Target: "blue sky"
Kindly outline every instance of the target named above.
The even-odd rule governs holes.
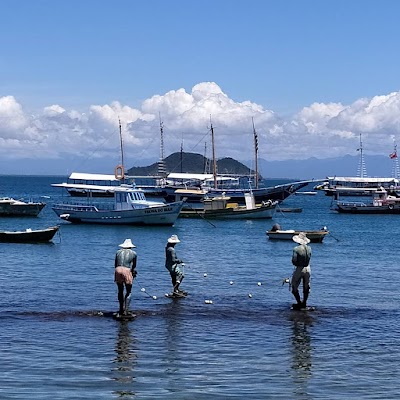
[[[3,0],[0,5],[0,158],[8,162],[1,168],[23,173],[48,171],[49,167],[59,173],[68,173],[74,170],[100,168],[110,169],[118,160],[118,116],[123,124],[128,167],[159,158],[159,116],[165,125],[166,155],[179,150],[182,143],[186,151],[203,153],[211,117],[216,134],[217,157],[229,156],[244,160],[252,157],[252,117],[259,135],[260,157],[271,160],[282,160],[286,158],[333,157],[356,153],[361,132],[366,154],[389,154],[400,133],[399,53],[398,49],[400,1],[339,0],[335,1],[229,0],[179,1],[175,0],[117,1],[57,1]]]

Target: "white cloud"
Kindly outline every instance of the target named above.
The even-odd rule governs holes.
[[[392,149],[393,139],[400,135],[400,93],[396,92],[367,99],[362,98],[349,105],[337,103],[313,103],[289,118],[280,116],[262,106],[250,101],[238,102],[232,99],[214,82],[203,82],[196,85],[188,92],[182,88],[159,95],[155,95],[144,101],[139,109],[118,102],[102,105],[90,105],[85,112],[65,108],[57,104],[49,105],[36,115],[32,115],[12,96],[0,97],[0,157],[17,160],[24,158],[60,159],[79,156],[86,159],[97,158],[115,162],[119,159],[119,137],[118,118],[122,124],[127,166],[138,165],[141,159],[159,159],[159,118],[163,120],[166,155],[178,151],[182,143],[184,150],[203,154],[206,142],[210,153],[210,122],[214,128],[217,157],[229,156],[238,159],[251,159],[253,155],[252,118],[259,137],[260,156],[268,160],[301,159],[312,157],[324,158],[356,153],[360,132],[362,136],[366,154],[388,154]]]

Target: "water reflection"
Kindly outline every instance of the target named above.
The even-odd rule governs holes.
[[[309,333],[310,329],[312,326],[312,320],[306,316],[294,318],[292,322],[292,361],[291,368],[293,372],[294,394],[297,399],[311,399],[308,387],[308,381],[312,374],[312,348],[311,337]]]
[[[173,300],[166,310],[166,315],[165,324],[166,322],[165,358],[163,362],[165,366],[165,388],[171,393],[178,393],[182,391],[182,381],[180,378],[184,373],[184,358],[187,358],[188,352],[183,348],[184,344],[185,327],[183,322],[182,307],[180,300]]]
[[[137,356],[133,348],[134,339],[131,334],[131,330],[129,328],[129,321],[120,321],[119,326],[115,350],[117,355],[113,361],[116,365],[113,369],[113,380],[117,382],[120,385],[121,389],[111,392],[119,398],[129,399],[130,398],[134,398],[135,394],[131,389],[135,379],[134,374],[134,370],[137,360]]]

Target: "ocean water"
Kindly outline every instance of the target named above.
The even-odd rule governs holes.
[[[292,196],[284,202],[284,207],[303,207],[303,213],[277,213],[271,221],[207,221],[200,219],[179,219],[174,227],[138,227],[73,225],[59,220],[50,208],[62,194],[49,184],[64,181],[64,177],[16,177],[0,176],[2,196],[41,199],[48,204],[37,218],[0,218],[0,229],[40,228],[60,223],[60,234],[55,237],[53,244],[0,244],[0,399],[7,399],[249,399],[397,399],[400,391],[399,354],[400,350],[399,287],[400,279],[398,233],[400,216],[340,215],[329,210],[331,199],[320,193],[316,196]],[[331,233],[322,244],[312,244],[312,288],[309,301],[317,310],[305,313],[289,310],[293,300],[287,284],[281,283],[292,274],[291,255],[294,242],[269,241],[265,233],[274,223],[288,229],[316,229],[327,226]],[[111,317],[118,307],[116,287],[113,281],[114,255],[125,238],[130,238],[137,246],[138,264],[131,305],[137,316],[133,321],[118,322]],[[172,289],[168,272],[164,267],[164,246],[170,234],[177,234],[182,242],[176,246],[177,255],[186,262],[186,277],[181,286],[190,293],[186,299],[172,300],[163,295]]]

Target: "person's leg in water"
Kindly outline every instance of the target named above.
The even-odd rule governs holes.
[[[311,275],[310,267],[309,266],[304,269],[303,280],[303,297],[302,308],[306,308],[307,306],[307,302],[309,295],[310,291],[310,287]]]
[[[304,288],[303,295],[303,301],[301,306],[303,307],[301,308],[306,308],[307,306],[307,302],[310,290],[308,289],[310,288]]]
[[[129,313],[129,309],[131,298],[132,284],[126,284],[126,293],[124,299],[124,313],[125,315]]]
[[[176,273],[173,271],[170,272],[170,273],[172,285],[173,287],[173,292],[175,291],[176,281]]]
[[[118,294],[119,310],[118,314],[123,315],[124,309],[124,284],[122,283],[117,283],[118,289]]]
[[[181,290],[180,291],[179,287],[181,283],[182,282],[184,277],[183,276],[179,276],[176,280],[176,283],[174,287],[174,292],[183,294],[185,292]]]
[[[297,304],[294,304],[293,307],[298,308],[299,308],[303,305],[302,304],[298,289],[300,284],[301,278],[301,277],[299,274],[298,268],[297,267],[293,274],[292,279],[292,283],[291,281],[292,287],[292,293],[296,300]]]

